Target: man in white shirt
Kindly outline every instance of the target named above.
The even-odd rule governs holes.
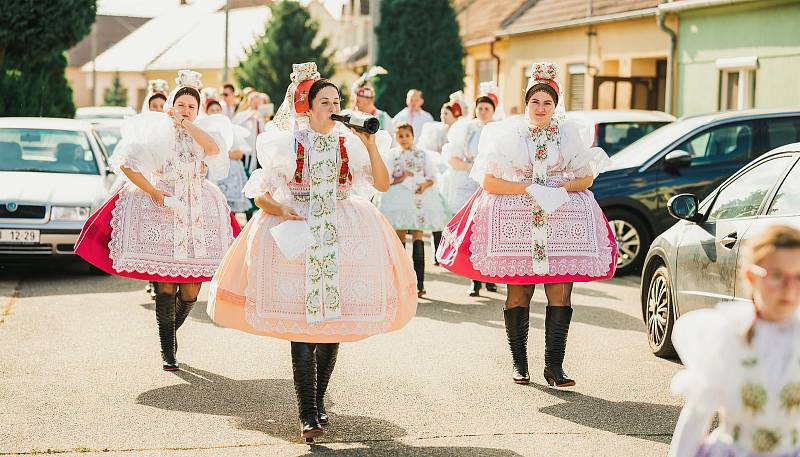
[[[377,118],[380,124],[381,129],[385,130],[394,139],[394,124],[390,115],[384,111],[378,109],[374,103],[375,89],[371,86],[367,85],[355,88],[355,109],[360,112],[368,114]]]
[[[234,86],[231,84],[225,84],[223,88],[222,101],[222,113],[229,118],[233,118],[236,113],[239,103],[238,99],[237,99]]]
[[[421,136],[423,124],[434,121],[433,116],[428,112],[423,110],[424,99],[421,91],[417,89],[410,89],[407,94],[406,101],[407,107],[400,111],[394,118],[394,123],[407,122],[411,124],[414,130],[415,140]]]

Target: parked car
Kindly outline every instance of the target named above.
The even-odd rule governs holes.
[[[109,157],[113,154],[114,150],[120,141],[122,136],[121,131],[121,126],[124,121],[117,119],[108,119],[101,122],[91,122],[94,129],[98,134],[105,147]]]
[[[800,141],[800,111],[748,110],[689,117],[668,124],[643,137],[612,157],[612,167],[596,179],[591,189],[605,213],[615,233],[619,251],[617,272],[622,275],[639,272],[652,239],[675,223],[667,211],[667,202],[672,196],[682,193],[693,193],[701,200],[729,177],[753,159],[778,146]]]
[[[610,157],[640,138],[663,126],[675,120],[675,116],[659,111],[635,110],[587,110],[583,111],[568,111],[565,118],[583,123],[594,132],[594,146],[600,146]]]
[[[658,356],[666,357],[676,355],[670,339],[673,325],[678,316],[695,309],[713,306],[721,301],[743,299],[746,293],[738,282],[738,262],[742,243],[768,225],[779,223],[800,227],[800,142],[775,149],[755,160],[727,180],[699,204],[696,194],[686,193],[673,197],[669,203],[670,214],[681,220],[653,241],[645,260],[641,285],[641,306],[650,348]]]
[[[110,119],[118,119],[120,120],[137,114],[136,110],[130,107],[104,106],[81,107],[76,110],[75,119],[93,122]]]
[[[0,192],[0,261],[45,259],[74,256],[74,245],[87,218],[108,198],[115,176],[109,169],[106,154],[100,138],[88,123],[67,119],[29,118],[0,118]]]

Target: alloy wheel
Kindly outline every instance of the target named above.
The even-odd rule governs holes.
[[[635,262],[640,253],[641,247],[641,237],[636,227],[627,221],[623,220],[611,220],[609,222],[615,236],[618,249],[617,268],[624,268]]]
[[[669,306],[669,300],[666,279],[663,275],[657,273],[652,278],[648,289],[647,304],[647,315],[648,337],[650,344],[652,348],[659,348],[663,344],[667,329]]]

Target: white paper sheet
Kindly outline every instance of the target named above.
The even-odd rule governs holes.
[[[280,224],[271,228],[270,232],[278,247],[286,258],[293,258],[302,253],[312,245],[315,241],[314,237],[306,221],[288,220]]]
[[[555,211],[565,203],[569,201],[569,197],[567,191],[562,187],[548,187],[537,184],[532,184],[525,189],[534,199],[545,212],[549,214]]]

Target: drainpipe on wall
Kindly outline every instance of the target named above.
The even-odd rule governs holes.
[[[670,48],[668,58],[666,83],[665,98],[665,109],[667,113],[675,115],[675,110],[673,104],[673,90],[674,68],[676,57],[676,48],[677,36],[676,32],[665,25],[665,15],[663,11],[659,10],[657,14],[657,21],[658,27],[670,37]]]
[[[500,84],[499,80],[500,74],[500,60],[499,56],[495,53],[494,46],[497,40],[495,37],[489,44],[490,46],[489,50],[491,57],[496,61],[495,77],[495,81],[498,86],[498,88]]]

